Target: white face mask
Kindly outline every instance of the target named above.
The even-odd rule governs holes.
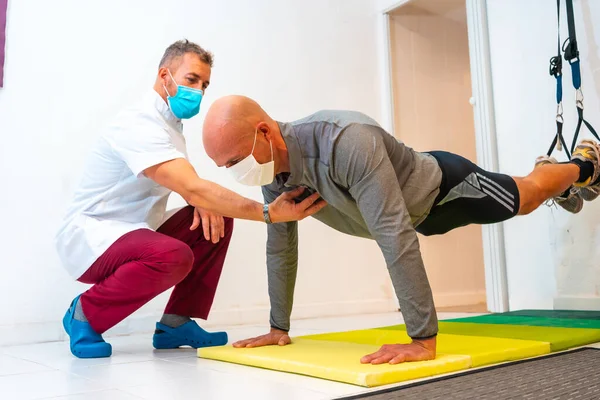
[[[256,144],[258,128],[255,132],[254,144],[250,155],[228,169],[236,181],[242,184],[250,186],[262,186],[270,184],[274,178],[274,161],[273,154],[272,143],[270,140],[272,160],[264,164],[259,164],[253,155],[253,152]]]

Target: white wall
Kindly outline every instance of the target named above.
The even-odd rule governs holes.
[[[159,59],[167,44],[186,36],[214,52],[216,57],[211,84],[200,116],[185,124],[191,158],[201,174],[260,201],[259,190],[237,186],[206,157],[201,146],[200,130],[204,114],[211,102],[223,94],[240,93],[256,98],[275,119],[292,120],[322,108],[345,108],[359,110],[381,119],[381,83],[377,56],[380,31],[373,4],[362,0],[249,1],[237,0],[203,2],[143,0],[128,1],[26,0],[9,3],[5,88],[0,90],[0,166],[3,172],[0,241],[1,267],[0,314],[0,344],[55,340],[65,337],[59,323],[71,299],[87,286],[71,281],[60,265],[53,246],[53,237],[78,179],[85,156],[101,125],[120,109],[152,87]],[[294,317],[392,310],[395,302],[386,267],[375,243],[344,236],[313,221],[301,222],[300,267]],[[209,324],[267,323],[268,309],[264,251],[265,225],[236,220],[236,229]],[[111,332],[150,331],[167,298],[163,294]]]
[[[556,54],[556,3],[545,0],[487,0],[489,21],[493,82],[499,153],[499,167],[502,172],[522,176],[532,169],[536,157],[546,152],[555,131],[555,79],[548,74],[549,58]],[[600,246],[600,201],[586,204],[580,214],[570,215],[561,209],[542,207],[531,215],[509,221],[505,225],[506,256],[511,309],[528,308],[600,308]],[[592,0],[575,0],[575,13],[579,46],[581,53],[582,85],[585,96],[585,117],[600,130],[600,32],[600,2]],[[565,62],[564,73],[565,134],[570,141],[577,122],[570,68]],[[561,36],[566,39],[567,29],[563,19]],[[593,138],[587,132],[583,138]],[[563,2],[562,17],[566,16]]]

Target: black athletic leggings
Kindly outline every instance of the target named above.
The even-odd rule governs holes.
[[[466,159],[453,153],[435,151],[428,153],[436,158],[442,171],[442,181],[439,194],[429,215],[416,229],[419,233],[427,236],[445,233],[453,229],[471,224],[488,224],[501,222],[516,216],[519,210],[520,200],[517,184],[512,177],[506,175],[488,172]]]

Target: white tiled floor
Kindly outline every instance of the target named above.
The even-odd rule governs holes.
[[[265,400],[286,398],[286,400],[327,399],[364,392],[364,388],[325,380],[202,359],[197,359],[195,350],[185,349],[162,351],[153,350],[150,334],[107,338],[113,346],[113,357],[106,359],[84,360],[75,358],[70,354],[67,342],[60,342],[0,348],[0,400],[31,399],[93,400],[174,399],[258,399]],[[295,321],[293,335],[298,335],[375,327],[401,323],[400,313],[383,314]],[[231,342],[264,333],[267,327],[255,326],[244,326],[227,329]],[[442,313],[440,319],[454,318],[465,314]]]

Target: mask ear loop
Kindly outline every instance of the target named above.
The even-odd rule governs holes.
[[[255,148],[257,137],[258,128],[256,128],[255,132],[255,136],[253,146],[251,152],[251,154],[252,156]]]
[[[255,133],[255,137],[253,147],[251,153],[252,156],[255,148],[257,136],[258,128],[256,128]],[[272,160],[273,162],[274,160],[274,156],[273,154],[272,141],[270,140],[269,139],[271,152]]]
[[[170,69],[167,69],[172,80],[175,84],[177,86],[178,86],[177,83],[174,79],[170,71]],[[167,92],[168,97],[172,97],[168,91],[165,85],[163,83],[163,89],[164,87],[166,94]]]

